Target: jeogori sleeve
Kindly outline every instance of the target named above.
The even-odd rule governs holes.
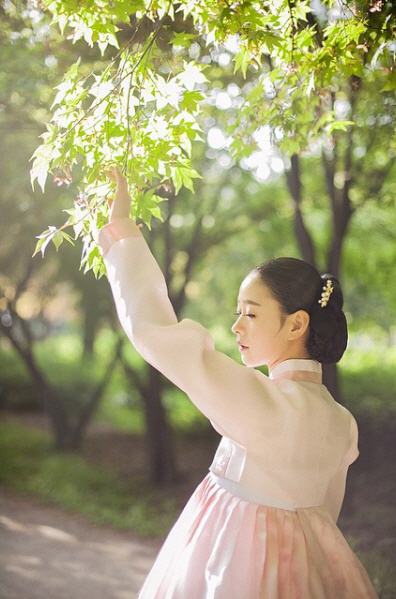
[[[127,335],[143,358],[162,373],[187,394],[200,411],[231,438],[247,447],[258,437],[262,438],[263,428],[276,426],[275,418],[279,390],[275,383],[253,369],[243,366],[216,350],[209,332],[198,323],[189,319],[178,321],[168,297],[168,292],[163,274],[136,225],[122,224],[122,232],[117,229],[117,220],[101,232],[99,239],[105,250],[105,260],[108,276],[120,321]]]

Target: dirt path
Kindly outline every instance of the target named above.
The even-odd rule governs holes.
[[[114,531],[105,527],[96,527],[79,516],[67,513],[55,507],[42,505],[30,498],[20,497],[0,488],[0,599],[135,599],[139,588],[158,551],[159,543],[136,540],[131,533]]]

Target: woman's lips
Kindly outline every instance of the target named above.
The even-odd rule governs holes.
[[[244,351],[248,349],[248,346],[243,345],[243,344],[238,342],[238,345],[239,351],[243,352]]]

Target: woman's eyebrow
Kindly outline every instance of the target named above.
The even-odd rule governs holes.
[[[242,302],[242,303],[256,306],[260,306],[262,305],[252,300],[242,300],[238,299],[238,302]]]

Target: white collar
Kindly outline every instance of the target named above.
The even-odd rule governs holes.
[[[278,364],[270,371],[269,378],[272,379],[277,378],[287,372],[308,372],[320,375],[321,379],[322,371],[322,364],[315,360],[309,359],[288,359]]]

